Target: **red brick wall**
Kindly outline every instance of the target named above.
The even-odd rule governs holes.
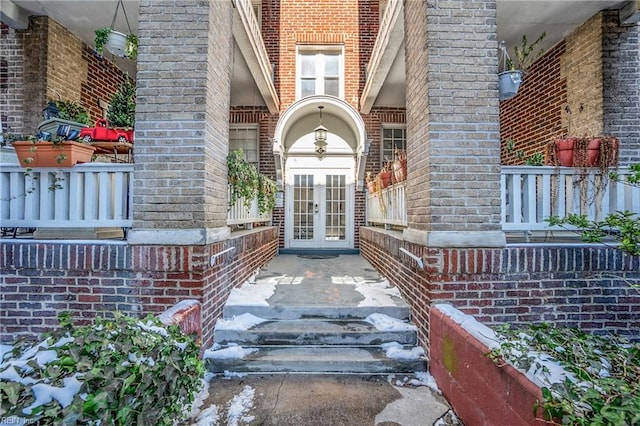
[[[265,44],[271,61],[275,66],[275,83],[281,103],[281,110],[284,110],[295,101],[295,83],[296,45],[340,45],[344,47],[345,93],[344,100],[357,109],[359,104],[359,97],[364,84],[364,67],[369,59],[378,29],[379,0],[329,0],[312,2],[264,0],[262,4],[262,31]]]
[[[560,136],[566,132],[566,128],[562,124],[562,110],[567,102],[566,78],[561,75],[561,59],[565,52],[565,42],[561,41],[530,67],[516,97],[500,102],[501,163],[507,165],[524,164],[527,158],[537,152],[545,153],[546,144],[555,137]],[[515,144],[513,151],[507,148],[507,140],[512,140]]]
[[[459,418],[467,425],[542,425],[546,423],[537,419],[533,414],[533,408],[537,401],[542,401],[542,391],[522,373],[509,365],[498,367],[485,354],[489,352],[489,348],[435,307],[431,312],[430,356],[429,365],[430,371],[436,380],[439,388]],[[537,410],[537,417],[542,418],[542,407]]]
[[[202,303],[202,322],[204,345],[212,344],[214,323],[222,313],[222,308],[231,289],[247,280],[249,276],[277,254],[277,230],[271,226],[223,242],[205,246],[130,246],[125,243],[46,243],[35,241],[4,240],[1,248],[0,269],[2,275],[0,286],[2,298],[0,302],[0,340],[7,341],[19,335],[33,336],[57,326],[57,314],[62,311],[70,311],[75,319],[88,322],[97,315],[107,315],[112,311],[117,310],[132,314],[160,313],[184,299],[196,299]],[[210,266],[211,256],[231,247],[236,249],[221,256],[214,266]]]
[[[366,227],[360,229],[360,253],[392,283],[397,286],[412,310],[412,317],[417,326],[420,343],[426,347],[428,342],[430,306],[433,301],[448,302],[487,325],[507,323],[520,324],[547,322],[560,326],[577,327],[596,333],[614,332],[638,340],[636,331],[640,326],[640,296],[628,283],[640,280],[640,257],[626,255],[618,249],[602,246],[534,246],[530,245],[512,246],[502,249],[446,249],[430,248],[403,241],[400,234]],[[400,251],[400,246],[424,260],[425,270],[418,269],[415,261]]]
[[[106,58],[97,56],[91,47],[84,45],[82,49],[82,56],[83,62],[82,66],[86,66],[87,70],[86,79],[82,81],[81,88],[81,103],[89,110],[92,121],[102,117],[102,111],[98,104],[100,100],[108,103],[113,95],[118,89],[121,83],[130,77]]]

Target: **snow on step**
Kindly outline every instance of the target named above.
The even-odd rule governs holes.
[[[248,348],[234,347],[234,352],[243,356],[234,358],[229,356],[228,348],[216,351],[210,350],[205,353],[205,360],[210,371],[219,373],[224,371],[247,372],[271,372],[340,373],[360,373],[379,374],[399,372],[426,371],[426,365],[423,349],[416,347],[403,349],[401,344],[390,345],[394,350],[385,350],[379,347],[358,348],[354,347],[320,347],[316,346],[280,347],[270,347]]]
[[[383,343],[395,341],[409,345],[415,345],[417,340],[417,330],[415,326],[383,314],[376,313],[371,315],[364,320],[320,320],[316,319],[275,321],[266,320],[250,314],[244,314],[229,320],[219,320],[216,325],[215,332],[216,342],[223,345],[232,342],[249,345],[353,345],[357,346],[368,345],[379,345]]]

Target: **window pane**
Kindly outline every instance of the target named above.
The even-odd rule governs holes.
[[[303,79],[301,82],[301,96],[303,97],[310,96],[315,94],[315,80],[313,79]]]
[[[333,54],[325,54],[325,68],[324,72],[326,76],[339,76],[339,55]]]
[[[325,79],[325,93],[326,95],[330,95],[338,97],[339,95],[339,81],[336,79]]]
[[[301,76],[315,76],[316,70],[315,71],[316,65],[316,55],[301,55],[301,71],[300,69]]]

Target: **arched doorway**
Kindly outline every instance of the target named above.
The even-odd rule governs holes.
[[[354,247],[355,206],[355,192],[362,187],[361,169],[363,164],[365,135],[364,124],[359,114],[348,104],[340,99],[328,96],[311,96],[303,99],[291,105],[280,118],[274,136],[274,148],[280,168],[279,178],[285,197],[284,209],[285,248],[296,249],[350,249]],[[322,124],[327,130],[327,141],[326,152],[321,156],[316,153],[314,143],[314,129],[320,124],[320,111],[318,106],[322,106]]]

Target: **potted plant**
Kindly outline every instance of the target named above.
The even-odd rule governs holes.
[[[370,171],[369,170],[366,174],[366,180],[367,186],[369,193],[374,194],[375,194],[376,190],[376,185],[375,178],[373,178]]]
[[[396,149],[395,154],[395,159],[393,163],[393,171],[395,182],[402,182],[406,180],[407,174],[407,159],[405,150],[400,150]]]
[[[498,75],[499,79],[499,98],[501,101],[513,98],[517,93],[528,67],[538,58],[544,53],[543,49],[536,50],[538,44],[547,36],[544,31],[533,43],[529,44],[526,35],[522,35],[521,45],[514,47],[515,61],[508,55],[504,40],[500,43],[502,70]]]
[[[127,78],[119,87],[117,92],[112,96],[107,114],[108,121],[112,127],[119,128],[134,128],[135,122],[135,92],[136,88],[132,81]]]
[[[95,30],[96,35],[94,40],[95,46],[95,51],[102,56],[104,48],[116,56],[130,59],[131,60],[136,60],[138,48],[138,37],[134,34],[124,34],[107,27]]]
[[[38,125],[37,129],[39,133],[41,132],[53,134],[57,134],[61,128],[60,126],[67,126],[68,133],[57,135],[71,139],[75,139],[81,130],[89,125],[89,114],[86,108],[76,101],[68,101],[60,100],[56,101],[50,100],[47,106],[43,111],[45,120]]]
[[[13,146],[16,152],[20,165],[25,168],[48,167],[72,167],[77,164],[91,161],[95,148],[91,145],[69,140],[60,139],[49,134],[43,134],[38,138],[33,136],[26,138],[29,140],[14,141]]]

